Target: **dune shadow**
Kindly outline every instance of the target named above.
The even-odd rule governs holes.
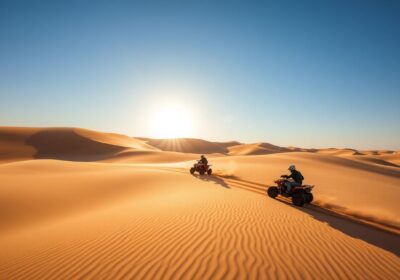
[[[315,219],[320,221],[326,223],[333,228],[340,231],[345,234],[354,238],[359,239],[393,253],[398,256],[400,256],[400,239],[399,235],[381,229],[375,228],[371,226],[365,225],[352,220],[337,216],[326,214],[311,210],[311,209],[304,208],[300,210],[310,215]]]
[[[365,161],[380,165],[394,167],[400,168],[400,165],[381,159],[373,158],[369,158]]]
[[[67,129],[50,129],[52,130],[40,131],[35,133],[26,139],[25,143],[33,147],[36,151],[34,155],[34,159],[51,159],[71,161],[79,161],[86,162],[103,160],[112,157],[126,149],[125,147],[118,146],[99,142],[89,139],[78,134],[75,131]]]
[[[332,228],[341,232],[350,237],[362,240],[370,244],[392,253],[400,257],[400,235],[366,223],[356,217],[354,219],[350,216],[346,216],[318,205],[312,204],[301,207],[294,206],[288,198],[278,198],[277,201],[278,201],[305,213],[317,220],[328,225]],[[233,179],[229,179],[224,183],[234,187],[242,188],[256,193],[265,195],[267,199],[271,199],[264,194],[267,186],[259,183],[246,180],[242,180],[236,177]]]
[[[339,214],[335,212],[317,205],[312,204],[301,207],[294,206],[292,203],[283,199],[278,199],[278,201],[305,213],[309,215],[313,218],[328,225],[333,228],[353,238],[359,239],[385,250],[395,254],[396,256],[400,256],[400,237],[398,234],[387,231],[362,222]]]
[[[203,181],[208,182],[212,182],[225,188],[231,189],[230,188],[230,187],[225,181],[225,180],[219,177],[211,175],[201,175],[193,174],[192,176]]]
[[[325,157],[320,159],[321,161],[329,163],[340,163],[341,166],[375,173],[381,175],[385,175],[390,176],[395,178],[399,178],[400,174],[400,168],[394,164],[388,162],[380,159],[374,160],[368,160],[375,164],[373,165],[360,161],[351,158],[331,157]]]
[[[141,138],[144,140],[150,145],[164,151],[200,154],[206,154],[219,153],[227,155],[229,151],[227,147],[225,147],[223,143],[211,142],[205,140],[199,139],[186,138],[166,139],[161,139]]]

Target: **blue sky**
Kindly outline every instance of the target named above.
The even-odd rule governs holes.
[[[0,0],[0,125],[15,126],[66,126],[83,127],[138,136],[154,136],[148,125],[152,114],[167,104],[177,104],[189,110],[193,128],[187,136],[215,140],[264,141],[276,144],[309,147],[351,147],[365,149],[400,149],[400,2],[396,1],[136,1],[10,1]]]

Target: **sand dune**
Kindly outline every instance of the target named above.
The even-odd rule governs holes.
[[[383,160],[384,158],[385,160],[398,165],[399,167],[400,165],[400,152],[396,152],[396,153],[392,155],[389,155],[385,156],[387,155],[382,156]]]
[[[390,163],[398,166],[399,168],[400,166],[400,152],[393,152],[389,153],[381,154],[380,155],[373,157],[381,160],[383,160]]]
[[[162,152],[156,148],[147,144],[142,140],[129,137],[117,134],[97,132],[90,130],[75,128],[26,128],[0,127],[0,162],[8,162],[33,159],[52,159],[72,161],[110,161],[141,162],[145,163],[152,162],[170,162],[194,159],[198,155],[171,153]]]
[[[323,154],[333,155],[338,156],[359,155],[363,155],[364,154],[359,151],[354,149],[343,149],[330,148],[326,149],[317,149],[315,152]]]
[[[65,160],[86,161],[98,160],[112,157],[113,155],[121,152],[129,147],[113,144],[96,140],[105,138],[106,134],[81,129],[67,128],[0,128],[0,138],[2,149],[2,160],[7,160],[30,159],[34,158],[38,159],[49,158]]]
[[[282,148],[268,144],[217,143],[193,139],[165,151],[174,141],[165,142],[72,128],[0,128],[0,279],[306,279],[397,279],[400,274],[400,209],[397,202],[400,190],[400,168],[395,163],[399,156],[398,152],[388,151],[353,153],[357,150]],[[295,207],[286,199],[269,199],[265,193],[267,186],[287,169],[289,163],[295,163],[305,176],[305,183],[315,184],[315,203],[301,208]],[[187,169],[200,152],[207,151],[219,156],[210,157],[216,176],[191,176]]]
[[[388,157],[384,156],[368,156],[364,155],[362,156],[358,156],[348,157],[349,159],[366,163],[376,165],[381,165],[395,167],[400,167],[400,166],[396,160],[396,158],[391,156]]]
[[[173,152],[151,151],[145,151],[135,150],[133,151],[129,150],[125,151],[119,153],[112,158],[102,160],[102,162],[117,163],[166,163],[185,161],[190,160],[194,160],[199,158],[198,154],[185,153]]]
[[[252,155],[263,155],[275,153],[296,152],[309,152],[341,157],[358,156],[358,159],[385,165],[399,165],[400,157],[400,152],[385,150],[363,151],[352,149],[338,149],[334,148],[322,149],[309,149],[293,147],[282,147],[267,143],[243,144],[235,141],[225,142],[212,142],[199,139],[184,138],[172,139],[161,139],[135,138],[113,133],[106,133],[76,128],[34,128],[0,127],[0,162],[30,159],[55,159],[79,161],[97,161],[121,157],[126,158],[127,155],[150,155],[154,152],[169,152],[189,154],[229,155],[233,156]],[[168,158],[177,157],[182,160],[184,155],[172,154]],[[163,153],[155,153],[155,155],[162,157]]]
[[[228,148],[230,145],[234,145],[239,142],[212,142],[199,139],[184,138],[172,139],[159,139],[139,138],[146,142],[146,143],[163,151],[169,151],[185,153],[208,154],[216,154],[214,153],[225,154],[229,152]]]
[[[244,144],[237,141],[228,141],[226,142],[212,142],[217,144],[219,145],[227,148],[229,147]]]
[[[224,142],[212,142],[199,139],[184,138],[172,139],[159,139],[139,138],[148,144],[162,151],[171,151],[185,153],[208,154],[238,155],[258,155],[292,151],[291,149],[277,146],[267,143],[262,143],[244,144],[236,141]]]
[[[344,149],[339,149],[331,148],[329,149],[317,149],[313,152],[329,155],[343,157],[350,157],[355,160],[363,161],[377,164],[393,166],[400,166],[400,153],[395,151],[387,150],[366,150]]]
[[[316,185],[315,192],[316,202],[322,205],[336,206],[346,212],[363,216],[390,224],[400,229],[400,219],[398,215],[400,208],[397,201],[398,194],[400,190],[400,169],[391,166],[375,165],[350,159],[334,157],[310,153],[283,153],[263,156],[246,157],[220,158],[213,160],[214,165],[218,167],[222,175],[230,175],[263,185],[274,185],[273,180],[286,173],[287,166],[294,162],[305,178],[305,183]]]
[[[26,144],[25,142],[29,136],[37,132],[39,129],[31,128],[24,128],[4,127],[0,127],[0,162],[29,159],[33,158],[35,152],[35,148]]]
[[[287,148],[285,148],[277,146],[267,143],[256,143],[254,144],[242,144],[229,147],[229,154],[232,155],[262,155],[274,153],[286,152],[291,151]]]
[[[77,134],[93,141],[100,142],[106,144],[124,147],[140,150],[159,150],[154,147],[146,144],[144,141],[123,135],[119,134],[111,133],[105,133],[84,129],[73,129]]]
[[[0,167],[0,180],[13,188],[1,187],[2,210],[0,247],[0,275],[6,279],[53,279],[68,278],[125,279],[129,278],[144,279],[212,279],[307,278],[330,279],[338,278],[387,279],[396,279],[400,272],[399,237],[308,209],[299,209],[283,202],[266,198],[262,189],[260,193],[244,189],[243,185],[256,189],[257,185],[234,179],[229,180],[219,177],[200,178],[188,175],[185,169],[168,165],[152,166],[117,164],[83,163],[42,160],[8,164]],[[29,196],[22,196],[20,192],[28,192]]]

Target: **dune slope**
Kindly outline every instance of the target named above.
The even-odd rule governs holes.
[[[12,127],[0,127],[0,162],[9,162],[34,159],[52,159],[83,162],[94,161],[124,161],[149,163],[152,162],[169,162],[193,159],[198,155],[188,154],[182,154],[163,152],[156,148],[147,144],[142,140],[112,133],[106,133],[77,128],[34,128]]]
[[[140,138],[148,144],[159,149],[163,151],[168,151],[185,153],[208,154],[212,154],[217,153],[224,154],[228,153],[228,146],[237,144],[237,142],[212,142],[204,140],[198,139],[187,138],[169,139],[160,139]]]
[[[308,278],[323,279],[396,279],[400,272],[400,258],[399,237],[357,224],[308,210],[302,210],[280,201],[266,198],[264,194],[240,188],[242,182],[234,179],[228,180],[221,177],[200,177],[188,175],[186,170],[177,165],[156,165],[83,163],[46,160],[36,160],[0,165],[2,219],[0,219],[0,277],[6,279],[94,279],[244,279],[277,278],[300,279]]]
[[[238,156],[241,155],[262,155],[275,153],[286,152],[291,151],[287,148],[285,148],[277,146],[267,143],[257,143],[253,144],[242,144],[229,147],[229,154]]]
[[[397,279],[400,274],[400,226],[398,201],[400,182],[399,153],[391,151],[358,151],[350,149],[313,149],[283,148],[264,143],[250,144],[210,142],[196,139],[158,141],[73,128],[3,128],[0,133],[0,279],[277,279]],[[266,188],[292,163],[296,164],[306,178],[305,183],[315,184],[315,202],[302,208],[293,207],[289,199],[271,199],[265,195]],[[216,176],[191,176],[188,171],[193,159],[199,157],[197,153],[212,153],[209,158]]]
[[[231,175],[243,180],[265,185],[274,185],[273,180],[278,179],[281,174],[288,174],[287,167],[291,164],[295,164],[305,177],[305,184],[315,185],[314,194],[317,203],[326,207],[335,207],[347,213],[373,219],[400,228],[400,219],[398,215],[400,208],[397,198],[400,192],[400,168],[355,160],[351,158],[334,157],[320,154],[291,152],[259,156],[249,156],[216,158],[213,162],[217,172],[222,175]]]

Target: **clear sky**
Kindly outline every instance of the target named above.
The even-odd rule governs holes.
[[[400,149],[400,1],[339,1],[147,1],[34,1],[0,0],[0,125],[13,126],[65,126],[82,127],[137,136],[164,136],[156,131],[173,129],[171,122],[183,127],[178,136],[195,137],[212,140],[238,140],[244,142],[264,141],[279,145],[291,145],[307,147],[348,147],[372,149]]]

